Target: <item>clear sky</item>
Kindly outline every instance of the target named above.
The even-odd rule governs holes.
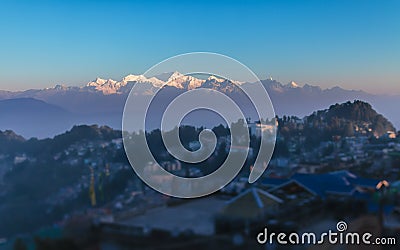
[[[400,0],[348,0],[322,1],[318,0],[292,1],[279,0],[273,1],[100,1],[6,1],[0,1],[0,89],[13,90],[50,87],[60,83],[68,85],[82,85],[97,77],[119,79],[130,73],[139,74],[160,61],[177,54],[196,51],[207,51],[221,53],[237,59],[248,66],[261,78],[272,77],[284,83],[293,80],[302,84],[307,83],[325,88],[338,85],[350,89],[361,89],[374,93],[400,93]]]

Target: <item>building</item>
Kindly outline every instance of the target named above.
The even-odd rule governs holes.
[[[270,218],[272,218],[278,213],[283,202],[281,199],[267,192],[257,188],[251,188],[249,189],[226,202],[226,204],[216,217],[215,223],[216,225],[216,233],[238,232],[242,232],[248,235],[249,234],[264,223]]]

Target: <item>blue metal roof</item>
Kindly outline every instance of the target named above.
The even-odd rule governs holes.
[[[365,199],[368,197],[360,193],[355,189],[358,187],[364,187],[375,188],[379,180],[364,178],[359,177],[352,173],[346,170],[342,170],[323,174],[302,174],[298,173],[294,175],[289,179],[281,179],[267,178],[262,181],[262,184],[271,186],[275,188],[278,188],[294,181],[301,185],[313,193],[314,193],[322,198],[325,198],[327,194],[350,195],[354,197],[354,198]]]
[[[334,194],[346,194],[351,195],[355,188],[351,183],[349,183],[346,179],[336,175],[330,174],[295,174],[292,178],[317,194],[323,198],[329,193]]]

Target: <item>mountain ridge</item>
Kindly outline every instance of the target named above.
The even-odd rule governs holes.
[[[238,87],[234,84],[254,84],[252,83],[239,83],[213,76],[204,79],[200,79],[190,75],[184,76],[178,72],[171,72],[152,77],[148,77],[141,75],[128,75],[120,80],[97,78],[80,87],[74,86],[57,85],[51,88],[39,89],[31,89],[23,91],[0,91],[0,100],[22,98],[33,98],[61,108],[75,117],[70,120],[79,124],[94,124],[107,125],[117,129],[121,128],[122,115],[126,99],[131,89],[134,84],[141,84],[140,95],[154,94],[164,83],[169,87],[164,99],[167,100],[188,90],[203,87],[217,90],[226,94],[234,99],[238,95]],[[380,113],[389,118],[396,127],[400,127],[400,117],[396,108],[400,105],[400,96],[375,95],[359,90],[347,90],[338,86],[326,89],[316,86],[291,82],[285,85],[271,78],[260,81],[267,91],[273,104],[276,115],[292,115],[303,117],[314,111],[323,109],[333,104],[356,100],[361,100],[370,103]],[[23,132],[28,129],[22,128],[19,132],[28,137],[37,135]],[[13,127],[3,126],[5,122],[4,120],[0,122],[0,129],[8,129]],[[60,125],[58,132],[64,131],[70,127]],[[50,114],[45,120],[55,120]],[[54,136],[54,134],[48,133],[41,136]],[[247,102],[246,107],[252,102]]]
[[[312,125],[316,128],[322,124],[326,127],[337,126],[333,123],[352,123],[354,127],[358,124],[362,124],[365,128],[371,128],[371,136],[378,125],[382,125],[384,127],[374,136],[383,136],[387,131],[396,132],[396,130],[389,120],[374,110],[370,104],[359,100],[356,100],[352,102],[336,103],[324,109],[317,110],[301,118],[295,117],[291,118],[298,121],[302,121]],[[71,138],[76,141],[81,140],[97,138],[107,140],[122,138],[122,131],[119,129],[115,129],[108,126],[95,124],[91,125],[86,124],[82,125],[74,125],[62,133],[56,135],[52,138],[60,143]],[[25,142],[27,139],[11,130],[0,130],[0,142],[4,141]],[[282,122],[289,121],[291,117],[285,115],[277,119]],[[343,124],[338,127],[345,128]]]
[[[42,91],[94,91],[103,92],[103,94],[123,94],[129,91],[125,87],[130,84],[139,83],[147,83],[151,84],[155,87],[159,87],[165,84],[170,86],[174,86],[178,88],[190,88],[189,84],[184,85],[183,82],[192,81],[197,82],[196,87],[200,87],[204,84],[211,81],[224,82],[226,81],[231,83],[240,84],[249,84],[249,82],[244,83],[232,80],[228,80],[212,75],[206,79],[200,79],[190,75],[184,75],[178,72],[167,72],[151,77],[147,77],[143,75],[139,75],[129,74],[118,81],[110,78],[108,79],[98,77],[81,86],[67,86],[63,84],[56,84],[55,86],[41,89],[30,89],[19,91],[12,91],[0,90],[0,98],[5,100],[4,96],[19,96],[24,94],[30,94]],[[361,90],[346,89],[340,86],[336,86],[324,89],[318,86],[307,84],[300,84],[294,81],[284,84],[271,78],[269,79],[260,80],[264,86],[285,89],[298,89],[319,91],[340,90],[356,92],[360,92],[366,94],[371,94]]]

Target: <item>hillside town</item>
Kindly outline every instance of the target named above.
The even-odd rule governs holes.
[[[254,248],[259,249],[254,238],[265,225],[276,231],[298,231],[317,228],[321,230],[334,227],[339,220],[345,220],[350,223],[375,225],[383,235],[394,235],[400,231],[400,206],[398,202],[400,187],[400,137],[388,121],[380,120],[380,129],[373,122],[342,116],[328,117],[334,110],[343,108],[356,110],[358,106],[370,109],[365,103],[353,102],[331,107],[328,111],[316,113],[303,119],[295,117],[277,117],[278,132],[274,155],[262,177],[254,184],[248,184],[248,178],[257,149],[251,148],[247,163],[239,174],[231,183],[215,194],[194,200],[177,199],[162,195],[151,189],[136,176],[126,158],[121,133],[106,127],[90,126],[77,126],[67,133],[50,140],[38,141],[33,140],[23,141],[17,137],[9,137],[15,143],[13,151],[4,150],[0,155],[2,162],[0,180],[1,215],[12,214],[12,219],[5,217],[1,218],[0,233],[0,249],[4,249],[18,239],[28,244],[57,244],[57,239],[62,236],[85,248],[95,245],[104,247],[121,246],[133,243],[138,246],[149,247],[169,246],[183,249],[190,246],[196,249],[207,247],[225,246]],[[162,153],[159,157],[162,166],[169,172],[186,177],[198,177],[207,174],[202,167],[184,164]],[[213,167],[230,151],[228,135],[220,135],[213,157],[207,164]],[[271,128],[250,122],[249,129],[253,141],[262,133],[269,133]],[[36,232],[33,237],[22,230],[16,221],[25,221],[24,226]],[[198,147],[198,140],[183,141],[191,150]],[[36,211],[27,218],[24,207],[29,205]],[[317,129],[325,135],[331,133],[330,137],[313,138]],[[183,128],[191,133],[198,134],[200,130],[193,128]],[[45,235],[55,233],[59,236],[49,237]],[[157,242],[147,240],[160,237]],[[28,189],[31,193],[29,198],[25,194]],[[17,197],[22,207],[14,202]]]

